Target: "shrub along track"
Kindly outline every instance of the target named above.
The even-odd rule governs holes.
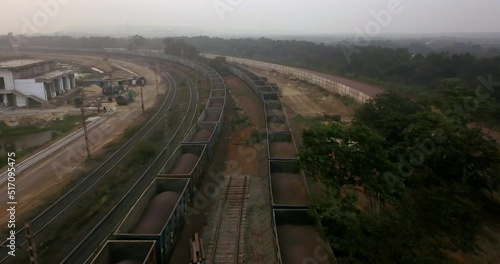
[[[176,100],[178,88],[173,78],[165,72],[164,74],[171,86],[167,96],[157,112],[139,131],[99,167],[89,175],[79,181],[73,188],[68,191],[58,200],[32,220],[32,232],[34,233],[41,259],[40,263],[54,263],[50,261],[45,262],[43,257],[45,248],[52,248],[54,242],[63,243],[67,241],[58,241],[54,236],[69,232],[64,224],[70,210],[78,210],[84,214],[79,201],[84,197],[92,196],[94,192],[98,192],[103,183],[109,180],[108,175],[114,175],[121,170],[114,168],[128,155],[130,156],[131,151],[145,139],[149,137],[154,137],[154,131],[163,128],[163,120],[166,113],[174,115],[168,111]],[[13,259],[12,257],[0,259],[0,263],[24,263],[21,261],[27,261],[27,255],[24,249],[26,248],[25,230],[23,228],[17,232],[16,241],[19,248],[16,252],[17,256]],[[7,256],[5,248],[0,248],[1,256]],[[106,201],[101,200],[93,204],[99,204]],[[158,158],[165,155],[164,149]],[[91,217],[99,212],[94,212],[87,217]],[[193,86],[193,82],[188,82],[189,86]],[[180,112],[174,114],[181,117]],[[194,88],[190,88],[190,93],[192,93]],[[174,134],[170,133],[173,139]],[[186,117],[189,111],[186,111]],[[96,210],[100,208],[92,208]]]

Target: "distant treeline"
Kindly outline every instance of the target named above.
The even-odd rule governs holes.
[[[305,41],[285,40],[274,40],[266,38],[253,39],[249,38],[233,39],[212,38],[204,36],[162,39],[161,38],[147,39],[137,36],[129,38],[95,37],[88,37],[76,38],[65,36],[39,36],[31,37],[26,40],[28,46],[39,46],[85,48],[163,49],[174,42],[173,50],[192,57],[196,52],[211,53],[248,58],[305,68],[322,72],[336,74],[380,85],[386,87],[394,87],[415,93],[424,92],[438,92],[450,88],[450,84],[454,86],[468,87],[472,89],[479,85],[478,77],[492,75],[494,80],[500,80],[500,56],[488,58],[475,56],[469,53],[451,54],[446,52],[422,54],[413,54],[407,49],[386,48],[378,46],[358,47],[343,45],[332,46]],[[7,36],[2,36],[0,40],[0,46],[7,47],[11,45]],[[500,91],[494,91],[494,97],[500,100]]]
[[[444,53],[413,54],[406,49],[395,49],[372,46],[364,47],[351,47],[344,45],[330,46],[304,41],[273,40],[264,38],[258,39],[233,39],[227,40],[218,38],[198,37],[186,38],[187,43],[192,44],[203,52],[221,54],[248,58],[290,65],[319,71],[327,73],[331,73],[368,81],[399,85],[422,86],[430,90],[438,89],[443,85],[443,81],[451,78],[460,80],[460,85],[474,88],[480,84],[477,77],[492,74],[494,80],[500,80],[500,56],[489,58],[478,58],[469,53],[455,54]]]

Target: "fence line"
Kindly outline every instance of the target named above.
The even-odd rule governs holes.
[[[362,104],[371,99],[372,97],[360,91],[339,82],[322,77],[303,70],[291,67],[276,64],[253,60],[234,57],[225,56],[228,62],[238,63],[261,69],[268,70],[274,70],[280,73],[284,74],[291,75],[301,80],[306,81],[319,86],[330,92],[335,93],[353,98],[357,102]],[[212,58],[218,55],[204,54],[205,57]]]

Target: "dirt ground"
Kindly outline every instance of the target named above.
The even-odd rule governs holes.
[[[277,263],[276,254],[276,246],[274,234],[272,230],[272,222],[268,175],[267,148],[265,144],[265,137],[261,143],[249,146],[243,144],[252,130],[259,130],[265,128],[265,118],[263,108],[258,98],[246,84],[237,77],[227,77],[225,80],[227,86],[238,101],[239,105],[250,118],[250,126],[243,129],[234,130],[231,139],[233,146],[228,155],[234,159],[229,161],[234,164],[239,164],[241,170],[240,175],[250,175],[250,190],[248,202],[248,207],[247,222],[245,238],[245,255],[246,263]]]
[[[58,196],[69,183],[85,172],[86,149],[83,138],[75,141],[49,158],[44,160],[19,174],[16,181],[18,205],[16,215],[18,221],[23,222],[43,203]],[[143,121],[140,97],[137,97],[135,102],[127,106],[118,106],[114,103],[102,104],[108,108],[116,107],[116,114],[98,127],[89,132],[89,137],[91,153],[95,156],[105,151],[105,146],[119,138],[126,128]],[[109,63],[116,63],[145,77],[154,84],[155,72],[144,66],[128,62],[114,60],[104,61],[98,57],[76,55],[33,53],[30,57],[73,62],[83,65],[95,67],[105,71],[113,70]],[[151,108],[157,99],[155,85],[145,85],[144,90],[144,104],[146,109]],[[2,196],[0,200],[0,210],[5,210],[6,197]],[[0,226],[6,226],[7,216],[3,213],[0,219]],[[123,73],[114,72],[113,76],[122,74],[130,77],[130,73],[119,70]],[[159,93],[166,93],[167,89],[166,85],[162,85]],[[53,116],[53,112],[48,110],[44,113],[41,115]],[[0,192],[6,192],[6,186],[0,186]],[[64,115],[64,112],[57,111],[58,115]],[[95,87],[88,90],[90,93]]]
[[[353,117],[354,111],[352,107],[346,105],[335,96],[323,89],[314,85],[300,81],[289,80],[287,75],[273,71],[269,71],[251,67],[244,66],[259,76],[268,78],[268,82],[276,83],[279,87],[279,91],[282,97],[281,100],[284,105],[286,105],[287,110],[286,112],[289,117],[295,114],[299,114],[307,118],[313,117],[324,114],[337,115],[341,115],[344,121],[351,121]]]
[[[40,109],[36,110],[32,109],[21,109],[13,111],[3,112],[0,115],[0,121],[3,121],[8,126],[14,127],[20,125],[25,125],[45,123],[55,119],[59,119],[63,117],[68,114],[75,115],[80,114],[80,108],[66,109],[61,109],[56,109],[44,110]]]

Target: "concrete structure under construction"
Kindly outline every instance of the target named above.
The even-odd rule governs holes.
[[[39,106],[43,107],[48,101],[73,89],[76,85],[74,71],[65,69],[61,70],[55,69],[55,63],[50,60],[39,60],[28,59],[24,60],[0,61],[0,109],[6,107],[30,107]]]

